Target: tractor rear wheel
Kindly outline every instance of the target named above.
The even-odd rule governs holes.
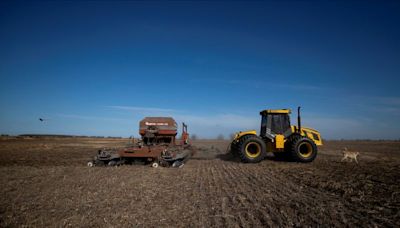
[[[317,154],[317,147],[313,140],[312,140],[307,137],[300,136],[298,137],[294,137],[292,141],[291,142],[290,153],[293,160],[299,162],[310,162],[314,160],[316,158]]]
[[[240,138],[238,143],[237,144],[237,148],[238,148],[237,152],[242,161],[248,163],[255,163],[259,162],[265,158],[266,156],[266,145],[264,141],[259,137],[255,135],[245,135]]]

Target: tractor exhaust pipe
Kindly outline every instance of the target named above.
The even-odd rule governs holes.
[[[301,133],[301,123],[300,108],[302,107],[298,106],[297,113],[298,111],[298,133]]]

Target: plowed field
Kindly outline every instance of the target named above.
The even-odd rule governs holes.
[[[86,167],[86,162],[96,153],[96,149],[105,146],[124,146],[127,140],[109,139],[53,139],[4,139],[0,141],[0,227],[30,226],[117,227],[137,226],[142,227],[166,226],[173,227],[213,227],[302,226],[400,226],[400,142],[390,141],[330,141],[322,148],[316,160],[308,164],[302,164],[275,160],[272,156],[259,164],[243,164],[225,154],[228,141],[197,141],[193,143],[198,149],[198,153],[182,169],[168,168],[153,168],[138,165],[115,167]],[[341,156],[340,150],[345,146],[352,150],[360,151],[359,164],[352,162],[340,162]]]

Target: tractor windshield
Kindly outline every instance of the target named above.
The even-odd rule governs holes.
[[[273,115],[271,119],[272,119],[271,124],[271,131],[276,134],[282,134],[290,128],[290,124],[289,115],[285,114],[276,114],[278,115]]]
[[[267,115],[262,115],[261,126],[261,131],[260,129],[261,136],[265,136],[267,134],[282,134],[289,129],[290,129],[290,120],[289,115],[285,114],[271,114]]]

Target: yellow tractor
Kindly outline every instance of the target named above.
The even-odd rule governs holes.
[[[318,149],[317,146],[322,146],[322,141],[319,131],[309,128],[301,127],[300,108],[298,106],[298,125],[293,127],[290,123],[290,109],[268,110],[264,110],[259,113],[262,117],[260,135],[258,136],[255,130],[240,132],[236,134],[231,144],[231,150],[235,155],[239,156],[242,161],[248,163],[258,163],[266,157],[267,152],[273,152],[276,157],[301,162],[311,162],[316,158]]]

